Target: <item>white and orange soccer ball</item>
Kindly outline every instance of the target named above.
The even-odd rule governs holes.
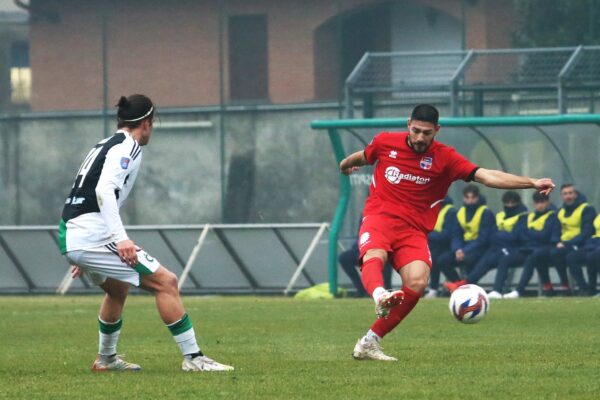
[[[470,324],[478,322],[483,319],[489,310],[489,300],[485,291],[479,286],[471,284],[467,284],[459,287],[451,294],[449,305],[450,313],[460,322]]]

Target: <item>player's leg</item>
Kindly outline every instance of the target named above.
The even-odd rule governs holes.
[[[522,263],[525,257],[521,251],[515,249],[502,254],[499,259],[497,265],[497,271],[492,291],[487,295],[491,298],[503,298],[502,294],[508,277],[508,273],[511,268],[514,268]]]
[[[366,293],[362,284],[361,278],[358,272],[356,267],[358,263],[358,259],[359,255],[357,246],[353,246],[353,248],[343,252],[338,256],[338,260],[342,268],[348,277],[349,277],[356,289],[356,297],[365,297]]]
[[[588,251],[586,255],[586,263],[588,275],[589,287],[589,293],[593,296],[597,294],[597,282],[598,270],[600,266],[600,248],[595,248]]]
[[[173,336],[184,358],[182,365],[183,371],[226,371],[233,370],[233,367],[219,363],[205,356],[200,349],[197,343],[194,329],[192,323],[183,306],[178,288],[177,277],[171,272],[163,266],[159,266],[152,273],[141,275],[140,287],[153,293],[155,297],[156,305],[160,316]]]
[[[582,265],[585,264],[586,252],[581,248],[577,250],[572,250],[567,253],[565,257],[566,262],[568,269],[575,281],[577,285],[577,294],[583,296],[588,294],[588,285],[585,279],[583,274]]]
[[[66,258],[70,264],[78,267],[88,278],[92,283],[101,287],[105,293],[98,316],[99,330],[99,350],[91,371],[136,371],[141,369],[139,365],[127,362],[117,355],[116,349],[122,326],[121,315],[130,284],[135,284],[137,280],[137,274],[120,260],[119,256],[107,247],[101,246],[97,248],[73,251],[66,254]]]
[[[550,253],[550,258],[551,262],[555,267],[559,276],[560,281],[561,285],[561,291],[566,295],[570,294],[570,290],[567,272],[566,260],[566,256],[569,250],[566,246],[561,248],[553,248]]]
[[[483,255],[475,264],[472,270],[468,274],[466,279],[468,283],[477,284],[482,277],[489,271],[496,267],[499,259],[501,257],[502,253],[500,249],[493,248],[487,250]]]
[[[521,253],[523,267],[523,271],[521,271],[521,277],[519,278],[519,282],[514,290],[506,294],[502,297],[506,299],[517,299],[525,294],[525,289],[533,276],[533,271],[535,270],[535,266],[541,263],[540,259],[543,257],[546,257],[547,252],[539,249],[532,250],[526,250],[530,253]]]
[[[555,256],[554,252],[555,248],[546,249],[545,247],[546,253],[545,254],[535,250],[531,257],[535,257],[534,263],[536,271],[537,271],[540,283],[542,286],[542,296],[549,297],[554,295],[553,285],[550,278],[549,269],[551,263],[551,259]]]
[[[438,264],[439,262],[441,272],[445,275],[445,281],[452,282],[460,280],[460,277],[456,269],[455,264],[456,264],[455,259],[455,254],[453,250],[448,250],[440,255],[438,258]]]
[[[393,233],[390,227],[393,223],[393,219],[380,216],[367,216],[362,222],[359,234],[359,261],[361,264],[361,279],[367,294],[373,297],[376,306],[375,311],[378,316],[386,316],[390,308],[402,301],[403,294],[402,291],[396,291],[386,290],[383,275],[384,267],[388,258],[388,253],[391,249],[391,240],[389,238]]]
[[[378,318],[366,335],[357,342],[353,355],[355,359],[365,359],[387,361],[396,361],[397,359],[384,354],[380,345],[381,339],[396,327],[412,310],[418,302],[429,281],[431,260],[425,235],[414,231],[407,231],[394,243],[393,266],[402,265],[399,269],[403,284],[402,290],[404,299],[398,304],[390,309],[389,314],[384,318]]]
[[[383,318],[378,318],[367,333],[356,343],[353,354],[354,359],[363,360],[396,361],[398,360],[394,357],[389,356],[384,353],[380,343],[384,336],[393,330],[412,310],[417,304],[429,281],[429,265],[422,261],[414,261],[401,268],[399,272],[401,276],[403,284],[402,290],[404,295],[403,301],[391,309],[387,317]]]
[[[116,349],[122,326],[122,313],[130,285],[115,279],[107,278],[103,283],[99,285],[104,291],[105,295],[101,304],[98,318],[99,328],[99,348],[98,355],[92,367],[92,371],[128,370],[133,371],[137,371],[142,370],[140,366],[136,364],[127,362],[117,355]]]
[[[430,273],[429,288],[428,293],[423,297],[428,298],[434,298],[438,296],[439,283],[441,274],[441,267],[440,258],[445,251],[431,248],[432,265]]]

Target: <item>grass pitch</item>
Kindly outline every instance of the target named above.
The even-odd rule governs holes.
[[[352,361],[351,352],[356,341],[369,327],[374,317],[372,300],[300,301],[287,298],[225,297],[188,297],[184,299],[202,348],[210,357],[237,367],[232,373],[185,373],[179,370],[181,358],[173,339],[158,317],[152,298],[145,296],[130,297],[124,313],[124,324],[118,351],[126,354],[126,359],[141,364],[144,370],[138,373],[93,373],[89,371],[97,349],[97,313],[100,297],[94,296],[70,297],[0,297],[0,398],[21,399],[114,398],[137,399],[214,398],[233,399],[392,399],[600,399],[600,298],[529,299],[492,301],[490,313],[480,324],[464,325],[453,320],[448,311],[447,299],[422,300],[410,316],[383,343],[386,352],[401,359],[395,363]]]

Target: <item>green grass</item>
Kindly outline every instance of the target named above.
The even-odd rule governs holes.
[[[139,373],[92,374],[88,371],[97,350],[97,313],[100,297],[0,297],[0,398],[54,399],[81,398],[170,399],[174,398],[305,399],[572,399],[598,399],[600,395],[600,298],[533,299],[492,301],[490,314],[480,324],[464,325],[452,320],[447,307],[447,299],[421,301],[415,310],[384,342],[386,353],[400,358],[397,363],[355,362],[350,355],[355,342],[368,328],[373,320],[373,309],[371,300],[301,301],[284,298],[228,297],[189,297],[184,299],[202,348],[211,357],[237,367],[233,373],[184,373],[180,371],[180,356],[174,341],[158,317],[151,296],[130,297],[126,307],[119,351],[145,369]]]

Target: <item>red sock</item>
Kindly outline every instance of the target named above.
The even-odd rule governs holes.
[[[397,306],[391,309],[388,318],[380,318],[372,325],[371,330],[379,336],[383,338],[388,333],[392,331],[412,310],[418,302],[420,298],[420,294],[403,285],[402,289],[405,295],[403,302]]]
[[[378,287],[384,287],[383,274],[384,265],[383,260],[377,257],[373,257],[363,263],[361,270],[362,274],[361,279],[364,287],[369,296],[372,296],[374,290]]]

